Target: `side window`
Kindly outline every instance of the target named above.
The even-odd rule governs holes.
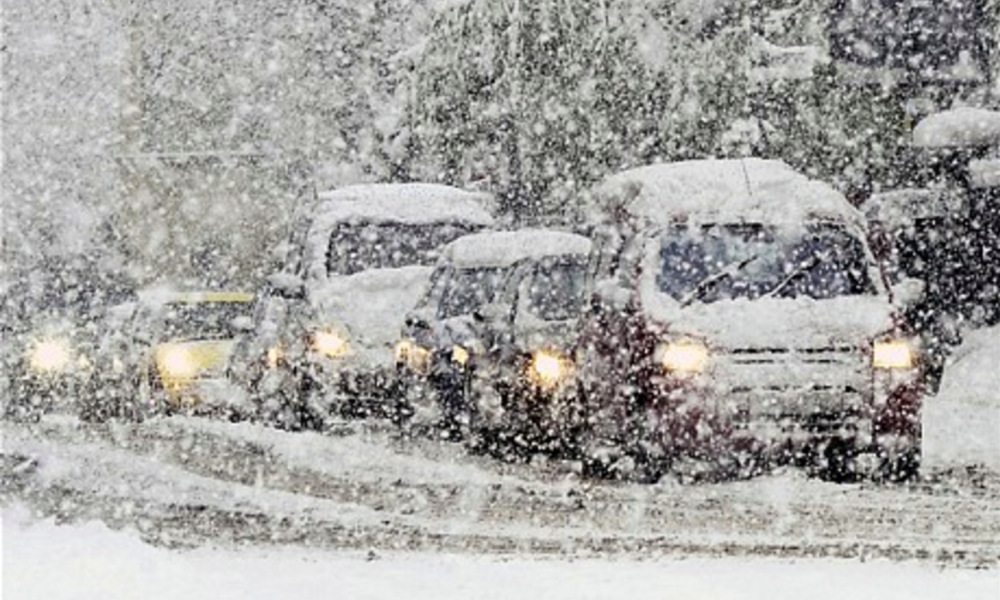
[[[525,302],[527,310],[540,319],[553,321],[575,319],[581,314],[584,301],[584,293],[586,285],[586,265],[582,257],[578,260],[566,257],[552,257],[539,262],[533,271],[527,286],[520,286],[527,295]]]

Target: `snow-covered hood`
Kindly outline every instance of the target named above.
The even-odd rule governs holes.
[[[345,276],[334,276],[312,283],[309,288],[309,299],[319,321],[317,325],[344,329],[350,337],[351,348],[364,362],[374,365],[385,365],[391,362],[393,345],[398,341],[405,315],[412,309],[428,284],[432,267],[411,266],[394,269],[376,269]]]
[[[696,303],[683,308],[669,296],[655,292],[644,296],[644,310],[653,321],[670,335],[687,336],[702,339],[711,346],[729,349],[791,349],[841,347],[846,346],[857,347],[882,334],[892,331],[894,326],[894,309],[886,297],[876,295],[840,297],[826,300],[777,298],[725,300],[707,304]]]

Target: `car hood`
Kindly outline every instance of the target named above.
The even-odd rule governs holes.
[[[379,269],[361,272],[354,275],[331,277],[310,289],[310,299],[321,326],[343,327],[348,333],[352,349],[364,361],[379,365],[391,363],[393,345],[398,341],[405,316],[414,306],[425,290],[432,271],[432,267],[412,266],[395,269]]]
[[[692,305],[683,308],[671,299],[661,298],[656,304],[646,307],[651,317],[671,335],[690,336],[705,340],[708,344],[728,349],[821,348],[849,346],[857,346],[871,339],[894,329],[894,309],[884,296],[851,296],[824,300],[776,298],[749,300],[744,299]]]

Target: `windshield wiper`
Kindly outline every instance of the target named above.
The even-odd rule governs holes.
[[[774,287],[762,296],[762,298],[772,298],[783,290],[793,281],[812,270],[824,260],[829,258],[829,253],[817,253],[787,276]]]
[[[759,258],[758,254],[750,257],[731,262],[718,271],[708,276],[697,283],[689,294],[680,300],[680,306],[685,307],[689,305],[693,302],[702,298],[704,294],[722,280],[733,276],[751,263]]]

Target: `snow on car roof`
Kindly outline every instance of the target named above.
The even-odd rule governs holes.
[[[525,259],[538,259],[551,256],[588,255],[593,243],[587,238],[580,235],[561,231],[537,229],[523,229],[525,230],[482,233],[463,236],[446,246],[443,255],[455,265],[462,268],[486,266],[508,266]]]
[[[843,196],[830,185],[798,173],[782,161],[753,158],[740,159],[707,159],[658,164],[624,171],[608,178],[595,189],[596,210],[615,219],[637,219],[659,224],[682,222],[752,222],[770,224],[800,223],[809,220],[831,220],[847,222],[863,227],[864,220],[860,212],[850,205]]]
[[[972,107],[962,107],[929,115],[919,122],[913,132],[913,145],[922,148],[943,148],[987,146],[1000,144],[1000,112]]]
[[[489,226],[493,224],[493,218],[487,208],[493,204],[493,197],[486,193],[468,191],[446,185],[423,183],[404,183],[400,184],[371,184],[355,185],[324,192],[318,194],[319,203],[315,212],[318,221],[331,224],[351,220],[384,221],[419,224],[454,221]]]

